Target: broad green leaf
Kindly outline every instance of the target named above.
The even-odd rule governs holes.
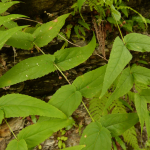
[[[34,42],[38,47],[42,47],[46,45],[51,41],[52,41],[54,37],[56,37],[63,25],[64,25],[65,21],[65,19],[71,14],[67,14],[63,15],[59,17],[54,20],[44,24],[37,28],[33,34],[34,38],[35,38]]]
[[[1,16],[0,17],[0,25],[3,25],[4,23],[17,18],[25,17],[27,16],[16,14],[11,14],[13,15]]]
[[[125,69],[124,69],[119,79],[119,81],[115,90],[109,98],[105,106],[105,110],[112,104],[113,100],[115,100],[124,95],[128,92],[129,92],[133,85],[134,81],[132,74],[130,73],[130,69],[129,67]]]
[[[145,123],[148,136],[149,139],[150,135],[150,120],[149,111],[147,109],[147,113],[145,119]]]
[[[83,47],[76,47],[63,49],[59,51],[58,51],[54,54],[55,58],[55,63],[60,69],[64,71],[67,70],[68,70],[82,63],[88,59],[93,52],[95,48],[96,44],[96,42],[95,35],[94,35],[90,43],[87,45]]]
[[[140,94],[140,96],[141,98],[146,100],[147,103],[150,103],[150,89],[143,89]]]
[[[17,136],[19,140],[24,139],[26,141],[28,148],[29,148],[33,147],[42,142],[48,138],[55,132],[56,132],[61,129],[73,123],[73,120],[71,119],[56,119],[52,120],[49,120],[37,123],[33,125],[27,127],[21,131],[20,132]]]
[[[141,98],[139,94],[135,93],[134,97],[134,101],[137,113],[139,117],[139,119],[141,126],[141,134],[143,129],[145,118],[146,120],[147,110],[147,104],[144,98]]]
[[[144,68],[146,67],[137,66],[133,66],[131,69],[131,74],[132,72],[135,81],[148,85],[150,82],[150,69]]]
[[[81,10],[81,8],[84,3],[86,0],[77,0],[77,4],[79,8],[79,13]]]
[[[121,13],[115,9],[114,5],[111,5],[111,13],[113,17],[116,21],[119,21],[121,17]]]
[[[27,144],[26,143],[24,139],[22,139],[18,141],[15,139],[10,142],[9,143],[6,149],[7,150],[28,150]]]
[[[142,52],[150,52],[150,44],[149,40],[150,42],[150,38],[149,36],[137,33],[129,33],[131,34],[127,34],[124,38],[125,44],[126,42],[126,47],[130,50],[132,50]]]
[[[111,135],[110,133],[106,128],[102,127],[100,123],[98,122],[93,122],[89,124],[83,132],[80,142],[80,144],[85,145],[85,149],[84,147],[83,150],[110,150],[111,148]]]
[[[128,50],[125,46],[121,39],[118,37],[117,37],[114,42],[112,50],[110,56],[108,63],[108,66],[107,66],[105,75],[103,85],[102,92],[100,97],[102,97],[106,92],[111,85],[115,80],[119,74],[120,74],[123,69],[129,62],[132,58],[132,56]]]
[[[62,86],[60,89],[59,88],[56,92],[52,97],[49,102],[49,104],[53,105],[54,106],[63,112],[69,117],[77,108],[80,104],[82,100],[82,96],[80,92],[76,90],[75,86],[71,85],[64,85],[66,86]]]
[[[22,61],[16,65],[4,74],[0,79],[0,88],[14,84],[21,82],[26,80],[33,79],[44,76],[45,75],[55,70],[53,63],[55,59],[54,56],[47,54],[48,55],[43,55],[35,57],[29,58],[25,60]]]
[[[0,31],[0,49],[1,49],[8,39],[15,33],[19,30],[20,30],[25,27],[27,26],[18,26],[20,27],[16,27],[5,31]]]
[[[75,146],[62,149],[63,150],[80,150],[84,148],[86,146],[84,145],[79,145]]]
[[[12,28],[17,27],[18,26],[17,22],[11,21],[7,21],[9,22],[5,22],[3,25],[7,28],[9,29]]]
[[[126,113],[124,114],[111,114],[104,116],[100,118],[100,122],[104,128],[105,126],[115,138],[116,135],[117,136],[121,135],[122,134],[128,129],[130,128],[138,122],[139,120],[137,113]]]
[[[17,32],[13,35],[12,34],[12,38],[11,36],[6,43],[6,44],[16,48],[20,48],[25,50],[29,50],[29,49],[33,48],[33,44],[34,38],[32,34],[19,31]]]
[[[36,98],[31,97],[26,95],[18,94],[9,94],[0,98],[0,110],[3,110],[6,118],[13,117],[25,117],[31,115],[38,115],[50,117],[62,118],[66,118],[66,115],[61,111],[59,109]]]
[[[0,2],[0,14],[5,12],[8,8],[15,4],[19,3],[19,1],[15,1],[11,2],[7,2],[7,3]]]
[[[4,120],[4,114],[3,110],[0,109],[0,123],[1,125],[3,118]]]
[[[89,72],[79,77],[78,77],[74,80],[73,84],[76,88],[77,90],[81,92],[82,96],[86,97],[87,98],[91,98],[97,94],[102,88],[103,81],[106,68],[106,64],[105,66],[99,67],[99,68]]]
[[[121,138],[117,137],[115,137],[116,141],[119,143],[123,150],[126,150],[126,146],[124,142],[123,142]]]

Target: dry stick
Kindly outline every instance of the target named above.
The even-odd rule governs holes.
[[[5,118],[4,119],[5,121],[10,130],[14,136],[17,141],[20,141],[18,139],[12,130]]]
[[[61,37],[69,43],[77,47],[82,47],[78,45],[71,42],[64,37],[58,33],[59,36]]]
[[[107,61],[108,61],[106,58],[96,53],[96,55],[97,55]]]

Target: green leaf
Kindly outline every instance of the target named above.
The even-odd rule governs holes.
[[[4,113],[0,108],[0,123],[1,125],[3,118],[4,120]]]
[[[80,144],[85,145],[85,149],[84,147],[83,150],[99,150],[97,149],[102,150],[100,149],[105,150],[110,150],[111,148],[111,137],[110,133],[106,128],[102,127],[100,123],[98,122],[93,122],[89,124],[83,132],[80,142]]]
[[[52,41],[54,37],[56,37],[63,25],[64,25],[65,21],[65,19],[71,14],[67,14],[63,15],[59,17],[54,20],[44,24],[37,28],[33,34],[34,38],[35,38],[34,42],[38,47],[42,47],[46,45],[51,41]]]
[[[144,68],[146,67],[137,66],[133,66],[131,69],[131,74],[132,72],[135,81],[141,83],[148,85],[149,85],[150,81],[150,69]]]
[[[33,44],[34,38],[32,34],[19,31],[17,32],[13,35],[12,34],[12,38],[11,36],[6,43],[6,44],[16,48],[20,48],[26,50],[32,49],[33,48]]]
[[[150,42],[150,37],[146,35],[144,35],[137,33],[129,33],[131,34],[127,34],[124,38],[125,44],[126,42],[126,47],[130,50],[132,50],[142,52],[146,52],[146,51],[150,52],[150,44],[149,40]]]
[[[7,3],[0,2],[0,14],[4,12],[10,7],[15,4],[19,3],[19,1],[15,1],[11,2],[7,2]]]
[[[111,133],[113,137],[118,136],[122,134],[128,129],[130,128],[138,122],[139,120],[137,113],[126,113],[124,114],[111,114],[104,116],[100,118],[100,123],[101,121],[102,126],[106,127]]]
[[[133,110],[131,106],[132,105],[130,105],[124,100],[120,98],[119,99],[119,100],[123,105],[127,107],[131,110],[133,111]]]
[[[90,24],[88,24],[82,20],[80,18],[78,21],[79,25],[80,24],[84,27],[88,29],[89,30],[90,30],[89,25]]]
[[[4,23],[17,18],[25,17],[27,16],[16,14],[11,14],[13,15],[1,16],[0,17],[0,25],[3,25]]]
[[[130,91],[130,90],[133,86],[134,80],[132,74],[130,73],[130,69],[129,67],[125,69],[124,69],[119,79],[119,81],[115,90],[109,98],[105,106],[105,107],[104,111],[105,110],[112,104],[113,100],[115,100],[124,95],[128,92]]]
[[[24,139],[22,139],[18,141],[15,139],[10,142],[9,143],[6,149],[7,150],[13,150],[11,149],[15,150],[13,149],[18,150],[28,150],[27,144],[26,143]]]
[[[18,26],[20,27],[16,27],[5,31],[0,31],[0,49],[1,49],[8,39],[15,33],[19,30],[20,30],[25,27],[27,26]]]
[[[146,100],[147,103],[150,103],[150,89],[143,89],[140,94],[140,96],[141,98]]]
[[[119,21],[121,17],[121,13],[115,9],[114,5],[111,5],[111,11],[113,18],[117,21]]]
[[[31,97],[26,95],[18,94],[9,94],[0,98],[0,109],[4,111],[5,115],[6,118],[13,117],[25,117],[31,115],[38,115],[50,117],[62,118],[66,118],[66,115],[57,108],[40,100],[36,98]]]
[[[137,22],[138,23],[145,23],[141,17],[139,16],[134,16],[133,15],[132,20]],[[146,22],[149,23],[150,23],[150,19],[146,19],[145,17]]]
[[[82,96],[80,92],[76,90],[75,86],[71,85],[64,85],[66,86],[62,86],[60,89],[59,88],[56,92],[52,97],[49,102],[49,104],[53,105],[54,106],[63,112],[69,117],[77,108],[80,104],[82,100]]]
[[[9,22],[6,22],[3,24],[6,28],[10,29],[11,28],[17,27],[18,26],[17,22],[11,21],[7,21]],[[27,26],[27,28],[28,28],[28,27]]]
[[[86,146],[84,145],[79,145],[75,146],[62,149],[63,150],[80,150],[84,148]]]
[[[108,66],[107,66],[105,75],[103,85],[102,92],[100,97],[102,97],[106,92],[111,85],[115,80],[119,74],[120,74],[123,69],[129,62],[132,58],[132,56],[128,50],[125,46],[121,39],[118,37],[117,37],[114,42],[112,50],[110,56],[108,63]]]
[[[84,3],[86,0],[77,0],[77,4],[79,8],[79,13],[81,10],[81,8]]]
[[[116,24],[116,22],[114,18],[112,17],[107,17],[107,21],[111,23],[112,24]]]
[[[80,38],[79,29],[79,25],[75,25],[74,30],[77,35],[78,38]]]
[[[45,75],[55,70],[53,63],[55,59],[54,56],[47,54],[48,55],[43,55],[35,57],[29,58],[25,60],[22,61],[16,65],[4,74],[0,79],[0,88],[3,87],[18,83],[26,80],[33,79],[44,76]]]
[[[140,95],[136,93],[134,95],[134,100],[137,113],[139,117],[139,119],[141,126],[141,134],[143,129],[145,118],[146,120],[147,112],[147,104],[144,98],[140,97]]]
[[[148,136],[149,139],[150,135],[150,119],[149,112],[148,110],[145,118],[146,129]]]
[[[86,97],[87,98],[91,98],[97,94],[102,88],[103,81],[105,72],[106,71],[106,67],[107,65],[100,67],[99,68],[84,74],[84,75],[81,76],[76,78],[73,83],[73,84],[76,88],[77,90],[81,92],[82,96]]]
[[[96,44],[96,42],[95,35],[94,35],[90,43],[87,45],[83,47],[76,47],[63,49],[59,51],[55,52],[54,57],[55,55],[55,63],[60,69],[64,71],[67,70],[68,70],[82,63],[88,59],[93,52],[95,48]]]
[[[115,138],[118,143],[119,143],[123,150],[126,150],[126,146],[124,142],[120,139],[122,138],[116,137]]]
[[[48,138],[55,132],[56,132],[61,129],[71,124],[72,124],[73,120],[69,119],[51,119],[49,120],[37,123],[33,125],[27,127],[21,131],[20,132],[17,136],[19,140],[24,139],[26,141],[28,148],[29,148],[33,147],[42,142]]]

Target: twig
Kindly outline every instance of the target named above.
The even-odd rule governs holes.
[[[108,61],[106,58],[96,53],[96,55],[97,55],[103,59],[107,61]]]
[[[82,47],[78,45],[71,42],[64,37],[58,33],[59,36],[61,37],[69,43],[77,47]]]

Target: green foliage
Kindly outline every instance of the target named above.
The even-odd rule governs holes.
[[[85,145],[85,149],[84,147],[83,150],[87,150],[89,149],[94,150],[101,149],[110,150],[111,148],[111,136],[109,131],[98,122],[94,122],[90,124],[89,124],[84,131],[81,138],[80,143],[80,144]]]
[[[132,127],[124,132],[123,135],[124,141],[128,143],[126,144],[130,144],[134,149],[139,149],[137,138],[137,134],[136,133],[134,125],[133,127]]]
[[[103,84],[102,92],[100,97],[104,96],[104,95],[108,89],[115,80],[119,74],[120,74],[123,69],[129,62],[132,58],[132,56],[124,44],[122,40],[118,37],[117,37],[114,42],[112,50],[110,56],[107,68],[106,67],[106,71]]]
[[[149,111],[147,108],[147,103],[149,103],[150,93],[150,70],[144,67],[133,65],[131,68],[130,63],[132,56],[129,50],[133,50],[139,52],[149,52],[149,45],[150,37],[136,33],[130,33],[123,38],[122,33],[120,32],[122,40],[118,37],[114,40],[113,47],[109,59],[108,64],[98,68],[76,78],[71,84],[63,73],[62,71],[68,70],[82,63],[88,59],[95,49],[96,45],[95,33],[88,45],[82,47],[64,48],[68,46],[68,40],[63,46],[61,50],[59,50],[52,55],[44,53],[40,48],[48,44],[56,36],[60,38],[65,35],[69,40],[73,26],[74,25],[69,24],[65,33],[58,34],[65,23],[66,18],[71,14],[66,14],[59,17],[54,20],[35,27],[19,26],[11,20],[21,17],[26,17],[22,15],[18,15],[0,16],[1,27],[0,28],[0,50],[5,43],[16,48],[21,48],[25,50],[30,50],[34,47],[42,52],[44,55],[34,57],[23,60],[6,72],[0,79],[0,89],[23,81],[39,78],[58,69],[65,78],[69,84],[64,86],[57,90],[48,103],[46,103],[38,99],[26,95],[18,94],[10,94],[0,97],[0,122],[1,124],[3,119],[13,117],[25,117],[31,115],[40,115],[40,118],[34,122],[35,124],[27,127],[20,132],[15,139],[9,143],[6,150],[12,150],[15,146],[17,150],[25,150],[30,149],[44,141],[55,132],[61,130],[61,136],[57,138],[59,140],[58,144],[59,148],[64,148],[64,150],[78,150],[82,149],[93,150],[97,150],[102,149],[107,150],[111,150],[113,144],[114,150],[117,149],[115,142],[111,140],[115,138],[124,150],[126,149],[124,142],[118,136],[123,136],[125,142],[131,145],[135,149],[139,149],[134,126],[136,123],[140,122],[141,126],[141,133],[145,122],[148,135],[150,138],[150,120]],[[82,102],[89,114],[93,122],[89,124],[83,132],[79,146],[69,148],[65,148],[65,142],[68,138],[64,136],[65,132],[62,128],[73,126],[74,120],[70,117],[80,104]],[[103,1],[95,0],[80,1],[78,0],[76,5],[72,6],[75,8],[78,7],[81,15],[81,8],[84,3],[87,3],[92,9],[95,8],[98,13],[102,12],[103,16],[97,16],[99,24],[101,20],[106,17],[105,10],[110,9],[110,14],[107,19],[111,23],[116,25],[119,27],[121,21],[121,12],[117,11],[121,8],[123,15],[128,16],[128,12],[127,9],[131,9],[124,5],[121,0],[107,0]],[[83,20],[79,19],[78,21],[79,25],[74,26],[77,36],[81,37],[79,30],[85,37],[86,33],[84,28],[90,30],[89,25]],[[7,0],[3,0],[0,4],[0,14],[4,13],[8,8],[14,4],[18,3],[17,1],[7,2]],[[82,100],[82,97],[90,98],[89,109],[86,106]],[[150,22],[139,14],[145,24]],[[134,107],[137,113],[134,113],[131,102],[134,102]],[[132,31],[132,27],[126,25],[125,28]],[[129,107],[131,113],[128,113],[126,107]],[[133,20],[137,20],[140,18],[133,18]]]
[[[0,110],[3,110],[4,113],[6,118],[13,117],[17,117],[21,116],[23,117],[31,115],[38,115],[50,117],[61,118],[66,118],[66,115],[55,107],[44,102],[35,98],[28,96],[20,94],[9,94],[0,98]],[[21,109],[21,113],[20,111]]]
[[[6,150],[10,150],[14,149],[14,146],[16,150],[21,150],[19,149],[24,150],[28,150],[27,145],[24,139],[22,139],[18,141],[15,139],[11,141],[8,145],[6,149]]]
[[[82,100],[82,96],[80,92],[76,90],[75,86],[71,85],[66,85],[62,87],[58,90],[57,91],[53,96],[49,102],[49,104],[53,105],[54,106],[63,112],[69,117],[77,108],[80,104]]]

